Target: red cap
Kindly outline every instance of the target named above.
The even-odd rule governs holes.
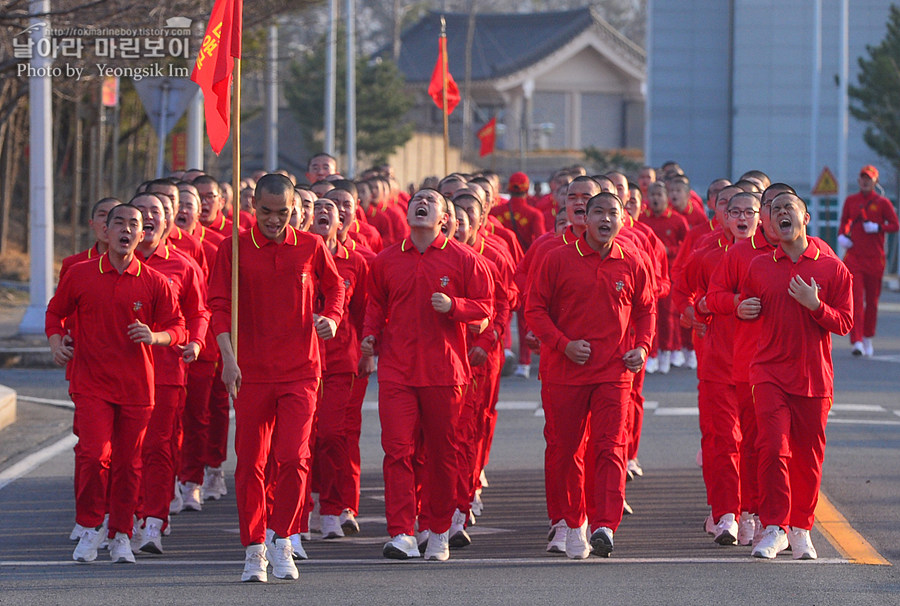
[[[877,168],[872,165],[865,165],[860,172],[860,176],[865,175],[869,177],[874,181],[878,181],[878,176],[879,174]]]
[[[514,172],[509,179],[508,189],[509,193],[527,193],[529,189],[529,178],[524,172]]]

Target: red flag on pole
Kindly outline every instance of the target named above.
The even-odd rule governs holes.
[[[480,156],[482,157],[493,153],[495,144],[496,132],[496,117],[494,117],[476,132],[481,143],[480,150]]]
[[[191,77],[200,87],[203,92],[207,133],[213,150],[218,156],[229,136],[231,115],[231,89],[234,64],[234,58],[241,58],[242,0],[216,0],[210,18],[202,44]]]
[[[445,37],[441,37],[439,44],[439,55],[429,84],[428,93],[439,108],[443,109],[443,72],[447,54]],[[451,114],[460,101],[460,96],[458,88],[448,68],[447,71],[447,114]]]

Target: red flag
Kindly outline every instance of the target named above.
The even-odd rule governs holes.
[[[482,157],[493,153],[495,144],[496,132],[496,117],[492,117],[482,128],[477,131],[477,136],[481,142],[480,151],[480,156]]]
[[[446,37],[441,36],[439,46],[439,54],[431,79],[428,90],[429,94],[439,108],[443,109],[443,72],[445,59],[447,55],[446,44]],[[460,95],[457,86],[447,67],[447,115],[451,114],[460,101]]]
[[[218,156],[230,134],[231,114],[231,88],[235,58],[241,57],[242,0],[216,0],[212,10],[206,31],[191,77],[200,87],[203,92],[207,133],[213,150]]]

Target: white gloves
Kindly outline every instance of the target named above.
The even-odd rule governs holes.
[[[847,236],[840,233],[837,237],[837,241],[840,247],[847,249],[852,248],[853,244],[852,240]]]
[[[870,221],[867,221],[863,223],[864,232],[869,234],[878,233],[880,227],[878,223]]]

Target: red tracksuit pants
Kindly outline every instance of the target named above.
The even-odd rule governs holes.
[[[870,338],[875,336],[876,330],[878,307],[878,303],[880,295],[884,270],[884,264],[873,261],[871,266],[863,268],[858,267],[854,264],[851,269],[852,279],[853,311],[854,309],[853,324],[850,333],[850,339],[851,343],[862,341],[863,337]]]
[[[466,386],[446,386],[416,387],[383,381],[379,385],[379,414],[382,430],[382,444],[384,452],[385,509],[389,536],[413,534],[416,517],[416,481],[413,462],[418,434],[422,435],[425,460],[426,479],[423,483],[426,493],[422,498],[423,507],[427,508],[428,526],[419,528],[441,534],[449,529],[453,513],[457,505],[458,470],[457,465],[457,430]]]
[[[499,396],[500,377],[505,360],[504,352],[499,343],[494,350],[488,353],[488,359],[486,363],[488,367],[487,382],[483,385],[484,389],[485,404],[483,410],[484,418],[482,424],[482,433],[479,438],[474,475],[475,490],[481,488],[480,477],[481,473],[489,463],[492,444],[498,416],[496,407]],[[474,492],[470,497],[474,498]]]
[[[626,431],[631,381],[620,383],[606,383],[587,385],[566,385],[546,383],[541,387],[545,413],[545,437],[549,432],[545,462],[549,467],[545,476],[548,483],[547,491],[561,508],[561,516],[571,528],[579,527],[590,514],[589,523],[592,531],[600,527],[607,527],[615,531],[622,519],[626,478]],[[586,507],[586,489],[592,491],[590,513]],[[585,467],[593,470],[591,482],[585,479]],[[581,448],[591,464],[587,466],[579,456]],[[586,447],[583,443],[586,431],[590,432]]]
[[[76,523],[86,527],[96,527],[102,524],[108,506],[110,539],[118,532],[132,536],[133,518],[139,500],[141,487],[141,449],[152,410],[152,406],[122,406],[90,396],[70,394],[75,405],[74,422],[79,439],[75,462],[78,481],[75,491],[76,509]]]
[[[741,511],[746,511],[754,514],[758,513],[759,494],[758,479],[757,426],[756,413],[751,389],[749,383],[737,382],[735,387],[738,404],[742,438],[740,449],[740,473]]]
[[[310,456],[309,441],[315,410],[319,379],[314,378],[294,382],[280,383],[243,383],[235,403],[235,449],[237,457],[235,473],[235,485],[241,541],[244,546],[264,542],[266,529],[270,528],[280,537],[287,537],[300,531],[300,514],[306,495]],[[270,450],[277,466],[272,511],[267,515],[265,469]]]
[[[640,371],[634,375],[630,392],[631,406],[629,410],[628,422],[627,427],[629,440],[626,455],[626,460],[636,459],[638,453],[644,415],[644,399],[642,393],[645,375],[645,370],[643,366]]]
[[[712,510],[713,519],[717,522],[722,515],[732,512],[737,518],[741,511],[741,502],[740,457],[742,437],[738,401],[734,386],[712,381],[700,380],[698,387],[698,401],[702,456],[703,464],[702,469],[707,495],[707,500]]]
[[[359,490],[359,462],[353,458],[354,452],[358,452],[361,427],[361,401],[358,406],[351,398],[355,376],[351,373],[326,374],[323,378],[323,386],[316,414],[316,434],[313,461],[313,474],[320,497],[320,511],[322,515],[340,515],[346,508],[358,514]]]
[[[753,395],[757,418],[759,469],[759,516],[763,525],[791,526],[808,530],[812,528],[819,491],[826,442],[825,429],[832,399],[827,397],[803,397],[787,393],[771,382],[753,385]]]
[[[189,365],[186,396],[182,422],[184,436],[180,469],[178,473],[181,482],[202,483],[207,458],[206,453],[210,432],[210,399],[213,383],[216,376],[216,365],[215,361],[197,360]]]
[[[185,400],[185,388],[181,386],[157,385],[155,389],[155,402],[144,439],[142,456],[143,466],[142,476],[143,494],[141,517],[153,517],[167,522],[176,472],[176,460],[179,424]]]

